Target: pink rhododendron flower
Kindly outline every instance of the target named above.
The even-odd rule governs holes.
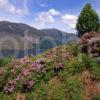
[[[15,89],[16,85],[16,81],[10,80],[4,88],[3,91],[8,94],[9,93],[13,93]]]
[[[20,76],[16,77],[15,81],[19,81],[20,80]]]
[[[29,75],[29,69],[22,69],[21,74],[25,76]]]
[[[30,87],[32,87],[34,85],[34,81],[32,80],[31,80],[28,82]]]

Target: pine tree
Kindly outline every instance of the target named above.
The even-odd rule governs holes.
[[[99,29],[100,24],[99,20],[99,16],[98,15],[95,11],[96,10],[92,9],[91,4],[89,3],[87,4],[86,5],[81,12],[81,15],[80,13],[79,17],[77,21],[76,28],[78,32],[78,35],[79,37],[83,35],[84,33],[94,31],[92,32],[97,32]]]

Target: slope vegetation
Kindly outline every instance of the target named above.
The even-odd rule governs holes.
[[[13,99],[19,100],[19,98],[23,98],[23,100],[72,100],[99,100],[100,98],[100,61],[95,58],[92,57],[83,52],[79,51],[79,45],[74,43],[70,44],[57,47],[56,47],[47,51],[42,54],[35,56],[37,57],[27,56],[26,57],[19,59],[13,59],[4,65],[0,67],[0,98],[2,98],[2,100],[15,100]]]

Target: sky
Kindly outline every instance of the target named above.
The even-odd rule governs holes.
[[[0,21],[7,21],[19,23],[24,23],[29,25],[35,28],[40,29],[54,28],[67,32],[72,33],[76,33],[75,27],[76,25],[77,20],[80,13],[83,8],[88,2],[92,4],[92,7],[96,10],[99,15],[100,13],[100,0],[0,0]]]

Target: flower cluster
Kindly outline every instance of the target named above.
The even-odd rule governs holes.
[[[56,69],[63,69],[64,67],[65,66],[61,63],[59,63],[56,65]]]
[[[55,73],[58,73],[59,71],[64,69],[64,65],[61,63],[57,63],[54,70]]]
[[[100,58],[100,33],[96,34],[92,32],[88,33],[85,33],[85,34],[81,36],[79,43],[81,45],[80,49],[81,48],[83,53],[87,53],[90,57],[93,57],[99,60]]]
[[[45,55],[44,53],[44,58],[46,59],[50,59],[54,61],[55,62],[61,62],[65,60],[66,60],[67,52],[70,51],[72,53],[70,49],[70,46],[60,46],[62,47],[58,46],[60,47],[56,47],[54,48],[49,50],[49,53],[48,51]]]
[[[30,74],[29,71],[29,69],[23,68],[21,72],[22,75],[26,76]]]
[[[4,92],[8,94],[11,93],[13,93],[15,91],[18,84],[19,82],[21,87],[20,90],[22,90],[22,92],[30,92],[28,91],[32,90],[32,88],[35,82],[34,81],[34,77],[36,77],[31,75],[36,72],[40,74],[43,73],[47,72],[46,71],[46,68],[45,63],[46,63],[44,59],[41,59],[34,61],[31,60],[27,57],[19,59],[18,59],[12,62],[9,66],[10,67],[6,66],[8,67],[4,70],[6,70],[4,75],[7,76],[8,76],[7,79],[6,84],[3,89]],[[8,74],[8,75],[6,74],[7,72]],[[2,70],[1,71],[2,73]]]
[[[26,57],[19,59],[15,59],[10,63],[6,66],[4,68],[0,69],[0,73],[1,75],[3,70],[3,76],[0,82],[2,83],[0,87],[3,88],[1,91],[3,90],[4,92],[8,94],[11,93],[15,92],[17,90],[21,90],[23,92],[27,92],[31,91],[35,84],[36,83],[42,79],[41,77],[44,77],[48,71],[51,71],[50,74],[54,74],[51,72],[57,73],[61,70],[65,69],[64,68],[64,66],[61,62],[65,59],[66,59],[66,54],[67,56],[66,49],[66,48],[57,47],[44,54],[43,57],[41,59],[35,60],[33,58],[29,57],[26,56]],[[46,78],[47,79],[46,80],[50,78],[47,78],[48,77],[52,75],[48,75]],[[2,81],[5,81],[3,82]]]
[[[19,60],[22,64],[26,64],[30,63],[30,61],[26,55],[24,58],[19,59]]]
[[[32,90],[33,86],[35,83],[33,80],[25,81],[23,79],[22,84],[21,92],[30,92]]]
[[[14,92],[16,85],[16,81],[14,81],[10,80],[4,88],[4,90],[3,91],[8,94]]]

